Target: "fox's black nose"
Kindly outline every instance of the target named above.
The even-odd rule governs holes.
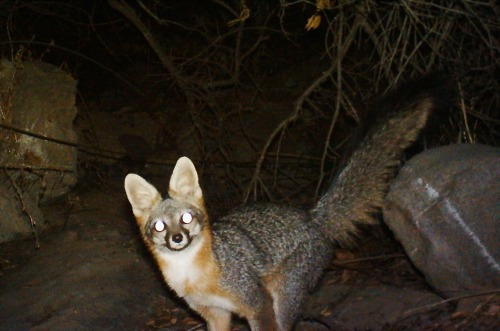
[[[182,234],[178,233],[179,234],[176,234],[172,236],[172,240],[176,243],[180,243],[181,242],[183,238]]]

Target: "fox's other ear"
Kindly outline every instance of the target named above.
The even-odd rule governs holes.
[[[135,217],[141,222],[146,222],[152,209],[159,203],[161,202],[161,196],[158,191],[154,187],[141,177],[135,174],[128,174],[125,179],[125,190],[129,201],[132,207]]]
[[[199,185],[197,172],[191,160],[186,157],[181,157],[177,162],[172,174],[169,185],[169,194],[173,199],[186,200],[200,205],[203,204],[203,200],[202,191]]]

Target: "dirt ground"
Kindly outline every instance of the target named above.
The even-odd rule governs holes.
[[[139,237],[129,206],[122,188],[122,175],[115,175],[98,180],[91,185],[77,189],[68,200],[44,208],[45,217],[62,221],[64,226],[40,238],[41,247],[37,250],[33,240],[9,243],[0,246],[0,330],[201,330],[205,328],[202,320],[187,309],[185,304],[167,289]],[[296,330],[500,330],[500,303],[498,298],[484,298],[472,311],[456,312],[456,301],[442,299],[427,286],[423,278],[411,265],[396,242],[391,239],[387,231],[378,228],[366,233],[357,252],[339,251],[317,291],[311,296]],[[233,330],[249,330],[244,322],[235,318]]]

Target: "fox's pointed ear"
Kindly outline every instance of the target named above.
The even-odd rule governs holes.
[[[139,222],[146,222],[152,209],[159,203],[161,202],[161,196],[158,191],[154,187],[141,177],[135,174],[128,174],[125,179],[125,190],[129,201],[132,207],[135,216]]]
[[[174,199],[184,200],[201,205],[203,204],[203,198],[202,191],[199,185],[197,172],[191,160],[186,157],[181,157],[177,162],[171,177],[169,187],[169,195]]]

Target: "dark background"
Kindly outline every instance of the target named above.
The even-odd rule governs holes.
[[[344,151],[345,142],[374,98],[399,82],[431,72],[444,72],[457,92],[452,101],[453,106],[435,119],[410,155],[422,149],[451,143],[470,142],[498,145],[499,73],[499,8],[494,2],[450,1],[320,1],[317,8],[315,1],[132,1],[5,1],[0,1],[0,55],[13,62],[42,61],[61,67],[78,80],[77,106],[79,110],[75,123],[81,146],[103,144],[120,155],[104,153],[99,157],[79,153],[80,169],[103,171],[100,167],[89,167],[89,163],[124,167],[123,172],[137,169],[153,177],[163,173],[168,177],[172,165],[179,156],[186,155],[194,159],[202,175],[211,174],[201,182],[225,203],[229,194],[232,205],[248,199],[291,200],[309,204],[315,200]],[[128,117],[128,131],[122,134],[117,127],[107,126],[109,141],[88,129],[89,121],[99,122],[107,119]],[[315,14],[322,19],[319,27],[308,30],[304,26]],[[238,21],[247,8],[247,19]]]

